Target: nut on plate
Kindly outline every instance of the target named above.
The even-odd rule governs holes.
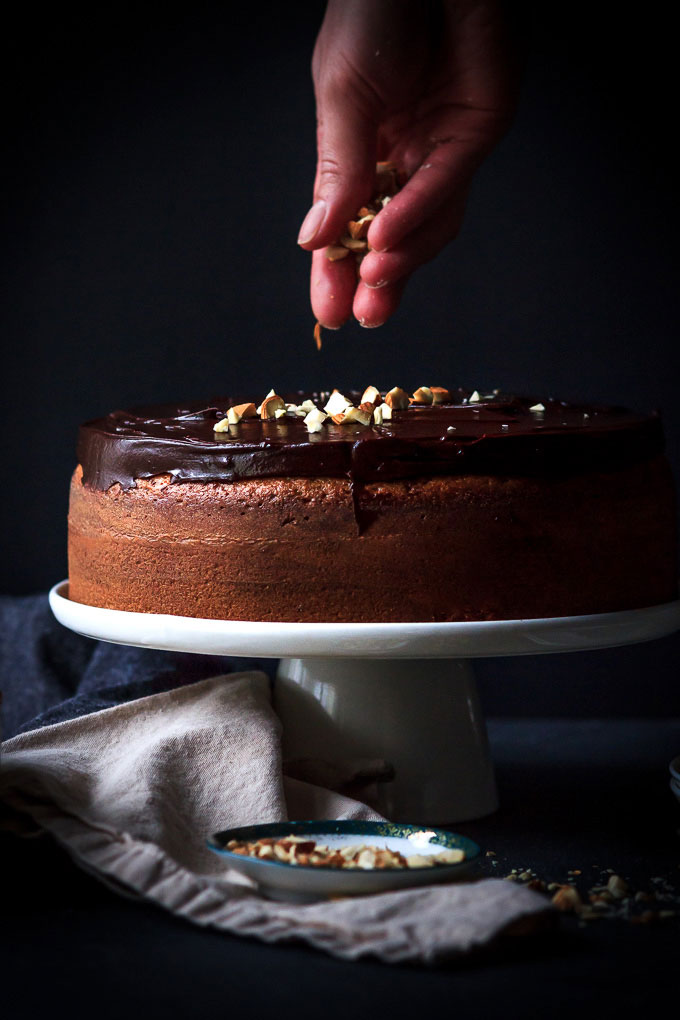
[[[336,849],[317,843],[312,839],[293,835],[277,839],[265,838],[254,841],[244,841],[230,840],[224,848],[241,856],[249,856],[265,859],[272,859],[293,865],[333,868],[372,870],[434,867],[438,865],[457,864],[465,859],[464,851],[456,848],[444,849],[429,855],[414,854],[407,857],[388,848],[361,844],[344,846]]]

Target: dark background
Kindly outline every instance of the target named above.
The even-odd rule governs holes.
[[[78,422],[135,403],[222,393],[375,385],[458,384],[660,408],[665,418],[670,459],[680,475],[679,361],[676,335],[678,217],[673,134],[677,131],[674,36],[655,3],[627,18],[615,4],[512,5],[528,53],[516,124],[477,175],[460,239],[413,278],[397,315],[379,331],[352,324],[326,336],[321,354],[314,349],[308,293],[308,256],[295,246],[298,226],[310,204],[315,155],[314,108],[309,62],[324,3],[232,6],[198,3],[178,15],[143,4],[96,9],[71,6],[17,16],[3,26],[4,186],[2,458],[4,467],[2,592],[15,595],[44,590],[64,576],[67,494]],[[629,649],[480,663],[483,701],[489,714],[680,715],[680,692],[676,680],[680,641],[670,638]]]

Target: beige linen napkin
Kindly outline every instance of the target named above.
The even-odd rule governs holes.
[[[336,791],[283,775],[280,747],[280,724],[270,704],[268,678],[259,672],[249,672],[214,678],[17,736],[3,743],[0,796],[6,807],[26,815],[56,838],[80,865],[120,891],[145,898],[193,922],[273,942],[296,939],[340,957],[352,959],[371,954],[389,962],[409,960],[427,962],[485,945],[506,929],[546,914],[546,900],[527,889],[501,880],[433,886],[353,898],[298,905],[269,901],[227,868],[224,859],[205,848],[209,835],[232,826],[306,818],[381,818],[371,808]]]

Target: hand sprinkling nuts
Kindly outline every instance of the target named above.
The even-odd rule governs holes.
[[[348,221],[346,228],[336,243],[329,244],[325,250],[325,258],[332,263],[346,259],[348,255],[353,253],[358,277],[361,261],[371,248],[367,238],[369,227],[378,214],[388,203],[406,182],[406,176],[393,162],[378,162],[376,168],[375,193],[368,204],[361,207],[353,220]],[[317,321],[314,328],[314,337],[317,349],[321,350],[322,343],[321,330],[321,323]]]
[[[379,0],[363,3],[328,0],[324,20],[316,41],[312,65],[316,101],[318,153],[313,202],[299,230],[298,244],[313,253],[311,289],[312,312],[322,325],[338,329],[352,314],[363,327],[379,327],[395,312],[408,277],[458,235],[474,173],[508,125],[517,93],[516,66],[502,5],[437,4],[438,18],[423,17],[422,4]],[[380,187],[372,181],[375,151],[393,167],[397,163],[409,179],[392,195],[393,180]],[[357,255],[361,262],[357,280]]]

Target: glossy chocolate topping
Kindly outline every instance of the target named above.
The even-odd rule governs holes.
[[[434,406],[411,406],[380,426],[336,425],[327,420],[319,433],[309,433],[302,418],[289,414],[276,420],[247,419],[223,433],[215,433],[212,426],[224,417],[228,407],[240,401],[219,398],[207,404],[164,405],[117,412],[82,425],[77,446],[85,484],[104,491],[116,482],[125,488],[133,487],[135,479],[170,473],[176,481],[232,481],[248,478],[279,477],[346,477],[357,482],[453,474],[531,475],[605,470],[650,458],[663,450],[663,428],[658,414],[639,414],[623,408],[579,405],[543,399],[544,412],[529,409],[539,401],[500,394],[483,395],[479,402],[469,402],[470,391],[451,391],[455,402]],[[318,394],[311,397],[321,409],[329,394]],[[296,393],[290,400],[300,402],[304,395]]]

